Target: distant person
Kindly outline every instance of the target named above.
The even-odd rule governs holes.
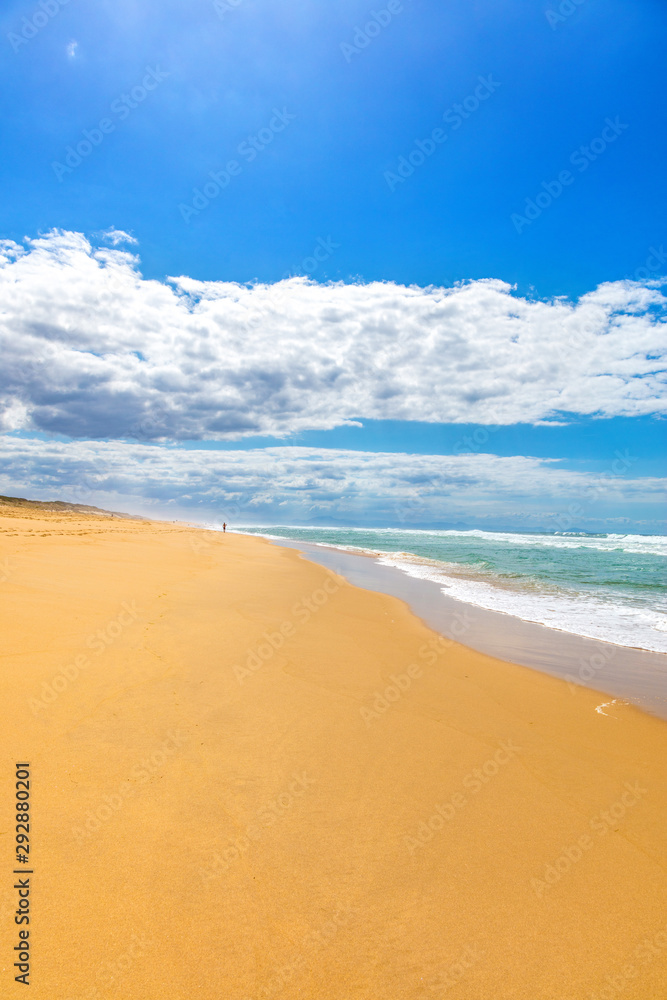
[[[223,533],[227,532],[226,531],[226,523],[223,523]]]

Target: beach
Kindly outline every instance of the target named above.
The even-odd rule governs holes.
[[[667,985],[666,849],[667,729],[664,721],[620,701],[599,712],[609,695],[466,647],[430,629],[398,598],[353,586],[336,572],[262,538],[196,529],[183,524],[70,513],[3,510],[0,516],[0,682],[6,720],[0,735],[4,781],[0,807],[7,845],[0,897],[0,950],[10,996],[22,996],[23,984],[7,976],[19,941],[17,880],[30,879],[30,984],[36,1000],[186,1000],[377,997],[519,1000],[659,997]],[[14,774],[18,763],[30,767],[30,875],[14,873]]]
[[[452,597],[439,581],[406,573],[400,565],[387,565],[374,554],[362,554],[325,544],[280,537],[273,540],[278,544],[295,549],[307,558],[343,575],[347,581],[361,588],[391,595],[405,602],[423,622],[440,634],[493,657],[542,671],[564,679],[571,685],[600,689],[615,698],[629,702],[667,721],[667,653],[595,639],[575,632],[535,623],[512,614],[495,611]],[[407,558],[404,566],[413,569]]]

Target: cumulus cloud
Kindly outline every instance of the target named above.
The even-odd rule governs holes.
[[[574,302],[564,300],[532,301],[513,294],[509,285],[497,280],[477,280],[451,288],[403,286],[388,282],[321,285],[301,278],[252,286],[175,277],[164,282],[142,278],[137,256],[123,249],[93,246],[80,233],[55,232],[19,245],[8,240],[0,244],[1,342],[4,380],[0,392],[0,427],[59,433],[77,438],[132,438],[143,440],[231,439],[256,434],[283,436],[305,429],[329,429],[361,418],[503,424],[547,421],[563,413],[630,416],[664,412],[665,310],[667,300],[656,283],[617,282],[603,285]]]
[[[0,492],[13,494],[18,487],[35,496],[145,511],[144,500],[165,511],[169,504],[206,519],[217,513],[219,518],[239,522],[306,523],[329,517],[360,524],[376,523],[411,524],[460,521],[483,524],[491,518],[510,524],[568,530],[574,506],[577,526],[602,517],[631,517],[638,523],[648,511],[657,521],[666,480],[628,477],[632,463],[611,457],[608,469],[593,475],[563,468],[556,460],[476,454],[447,456],[360,452],[347,450],[282,447],[252,450],[191,449],[119,442],[64,442],[7,436],[0,438]]]

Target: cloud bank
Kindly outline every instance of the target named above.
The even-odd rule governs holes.
[[[652,531],[661,516],[665,480],[647,477],[631,478],[632,459],[614,458],[603,473],[593,474],[563,469],[555,460],[475,454],[449,456],[359,452],[350,450],[283,447],[247,450],[190,449],[118,442],[58,442],[7,436],[0,438],[0,493],[20,485],[32,495],[111,507],[122,502],[123,508],[150,512],[153,502],[160,517],[171,505],[202,520],[226,520],[235,523],[311,523],[325,517],[358,524],[383,523],[410,525],[463,521],[472,524],[502,523],[561,530],[606,521],[611,529],[624,530],[629,517],[617,518],[619,509]]]
[[[136,255],[114,247],[94,247],[80,233],[54,232],[21,246],[10,241],[0,242],[0,342],[4,361],[0,396],[0,430],[35,430],[78,438],[155,440],[236,439],[249,435],[285,435],[307,429],[328,429],[361,419],[510,424],[549,421],[564,413],[634,416],[664,412],[665,312],[667,301],[657,283],[608,282],[577,300],[532,301],[513,295],[510,286],[498,280],[478,280],[450,288],[407,287],[388,283],[322,285],[296,278],[272,284],[242,285],[177,277],[163,282],[143,279]]]

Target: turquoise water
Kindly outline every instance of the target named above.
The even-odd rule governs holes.
[[[311,528],[283,526],[239,527],[239,531],[271,537],[299,540],[373,555],[379,563],[396,567],[409,575],[439,582],[445,594],[468,603],[569,632],[622,645],[667,652],[667,536],[567,533],[545,534],[468,531],[436,531],[353,528]]]

